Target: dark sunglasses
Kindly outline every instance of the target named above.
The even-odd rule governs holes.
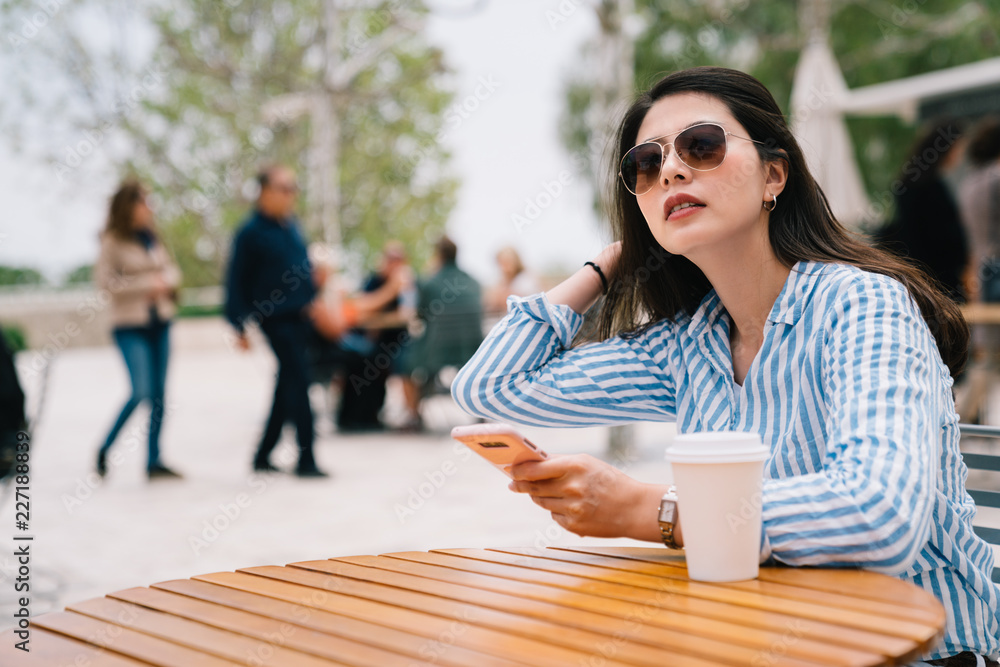
[[[661,143],[661,140],[674,135],[666,135],[635,146],[626,152],[621,162],[619,175],[627,189],[634,195],[642,195],[652,189],[659,179],[668,146],[673,146],[679,160],[691,169],[698,171],[709,171],[718,168],[724,161],[727,154],[727,137],[731,136],[756,143],[762,142],[739,136],[727,131],[720,125],[713,123],[701,123],[675,133],[676,137],[672,143]]]

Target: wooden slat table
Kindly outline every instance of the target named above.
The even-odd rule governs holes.
[[[763,568],[757,580],[726,584],[690,582],[682,554],[664,549],[593,547],[573,549],[454,549],[339,558],[208,574],[120,591],[32,619],[30,654],[14,649],[14,632],[0,633],[0,665],[180,666],[273,665],[282,667],[352,665],[379,667],[430,665],[489,667],[591,665],[596,667],[737,665],[802,667],[906,664],[934,644],[945,624],[944,608],[929,592],[891,577],[857,570]]]

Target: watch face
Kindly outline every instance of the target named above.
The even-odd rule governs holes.
[[[668,500],[664,499],[661,503],[659,515],[659,522],[664,523],[675,523],[676,511],[677,505],[675,500]]]

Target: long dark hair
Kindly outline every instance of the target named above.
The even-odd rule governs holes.
[[[937,289],[925,273],[895,256],[875,248],[848,232],[834,217],[826,197],[810,173],[804,157],[771,93],[758,80],[740,71],[716,67],[698,67],[669,74],[636,99],[623,118],[617,134],[617,153],[613,167],[615,174],[624,153],[635,145],[638,130],[648,110],[660,99],[678,93],[699,93],[709,95],[723,103],[752,139],[763,143],[754,144],[763,163],[786,160],[789,174],[779,202],[769,219],[769,242],[778,260],[789,269],[798,261],[836,262],[853,265],[863,270],[892,277],[902,283],[916,301],[936,341],[942,358],[954,375],[963,368],[968,356],[969,328],[957,306]],[[604,303],[599,322],[601,337],[636,333],[656,321],[673,318],[680,312],[692,314],[712,287],[706,276],[695,264],[681,256],[664,253],[648,227],[634,195],[616,177],[609,200],[614,236],[622,242],[617,278]],[[663,265],[655,271],[648,267]]]
[[[120,239],[133,239],[135,232],[133,225],[133,216],[134,206],[145,197],[145,190],[137,180],[125,180],[111,198],[108,217],[104,231]]]

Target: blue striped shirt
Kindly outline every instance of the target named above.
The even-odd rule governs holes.
[[[989,581],[994,559],[990,546],[972,532],[975,504],[964,488],[967,471],[961,457],[951,378],[916,303],[898,281],[847,265],[800,262],[793,268],[767,319],[762,346],[740,389],[733,382],[729,316],[713,290],[694,313],[659,322],[637,335],[569,348],[583,318],[566,306],[550,304],[544,295],[510,299],[509,311],[453,382],[453,397],[466,411],[487,418],[539,426],[572,427],[604,425],[638,420],[676,421],[680,433],[729,429],[758,432],[772,451],[764,467],[762,559],[798,566],[855,566],[895,575],[927,589],[942,601],[949,615],[943,641],[926,660],[968,651],[990,656],[1000,650],[1000,588]]]

